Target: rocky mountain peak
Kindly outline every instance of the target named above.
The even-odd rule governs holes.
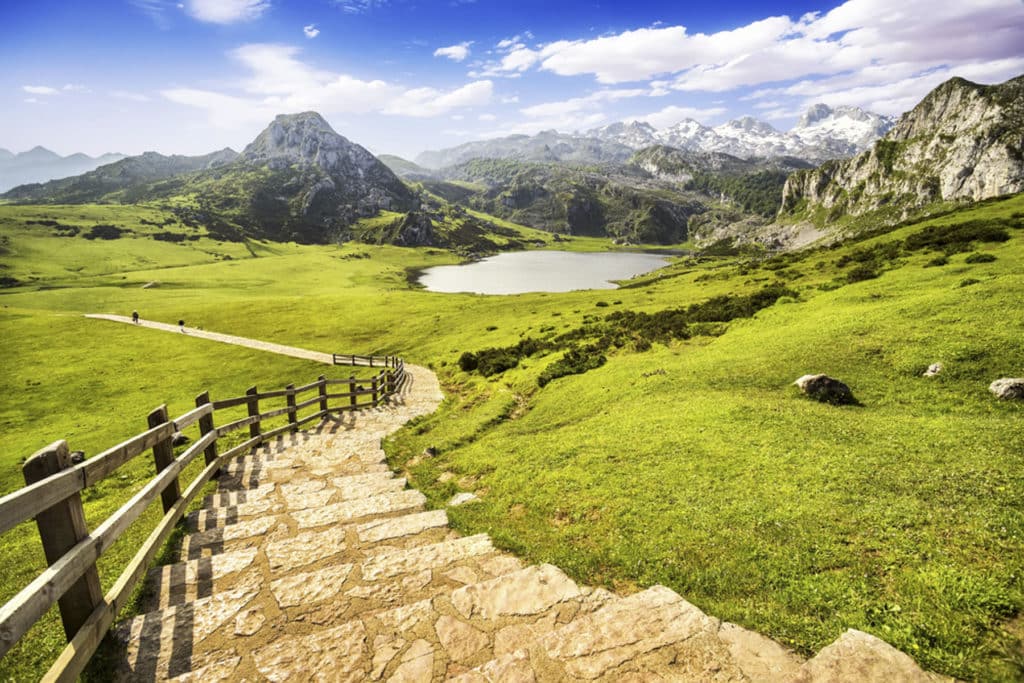
[[[316,166],[329,174],[346,173],[351,170],[366,171],[369,167],[381,164],[367,150],[336,133],[322,116],[315,112],[305,112],[297,114],[279,115],[243,151],[242,158],[246,161],[267,165],[275,170],[293,165]]]
[[[810,106],[806,112],[801,117],[794,128],[807,128],[820,121],[827,118],[833,114],[832,108],[822,103],[818,103]]]

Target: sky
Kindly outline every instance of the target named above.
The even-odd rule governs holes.
[[[748,114],[788,131],[810,104],[852,105],[890,116],[907,111],[936,85],[955,75],[980,83],[998,83],[1024,73],[1024,0],[798,0],[730,1],[438,0],[10,0],[0,3],[0,147],[18,153],[40,144],[58,153],[201,154],[228,146],[240,151],[278,114],[317,110],[341,134],[373,151],[414,158],[419,152],[501,135],[584,130],[622,120],[642,120],[662,129],[689,117],[711,126]]]

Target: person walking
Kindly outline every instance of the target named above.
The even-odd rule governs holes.
[[[133,310],[132,315],[132,319],[134,324],[139,324],[139,314],[137,310]]]
[[[183,333],[185,332],[184,326],[185,324],[184,320],[180,319],[179,319],[178,323],[180,331]]]

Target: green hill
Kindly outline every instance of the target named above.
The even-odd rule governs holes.
[[[820,648],[849,627],[870,631],[911,655],[926,668],[970,680],[1015,681],[1024,676],[1020,615],[1024,605],[1024,403],[997,400],[986,390],[992,379],[1023,374],[1024,194],[867,236],[848,244],[767,258],[755,248],[733,257],[688,256],[616,290],[492,297],[424,292],[408,284],[410,270],[458,260],[450,251],[365,244],[307,245],[259,241],[227,242],[175,221],[160,207],[88,206],[0,206],[0,266],[13,285],[0,291],[0,325],[6,369],[0,401],[0,484],[6,492],[20,485],[20,460],[59,437],[91,454],[141,429],[147,409],[165,402],[180,415],[205,388],[219,399],[255,383],[268,388],[314,378],[323,369],[191,339],[82,319],[82,312],[140,312],[146,317],[326,351],[399,354],[438,371],[448,399],[438,413],[414,423],[387,444],[392,466],[405,469],[436,506],[461,489],[476,492],[482,501],[450,511],[462,532],[488,531],[497,543],[533,561],[553,561],[581,580],[625,590],[663,582],[709,613],[765,633],[806,653]],[[35,678],[60,642],[60,624],[52,617],[0,663],[0,678]],[[8,599],[44,563],[27,527],[7,538],[0,557],[0,599]],[[825,371],[850,385],[861,406],[836,407],[808,400],[791,385],[797,376]],[[90,520],[122,503],[153,471],[141,462],[85,501]],[[83,238],[98,224],[132,228],[117,240]],[[147,530],[138,528],[111,557],[125,557]],[[196,238],[172,243],[150,237],[164,229]],[[936,378],[921,375],[934,361],[946,367]],[[581,248],[609,242],[573,240],[560,248]],[[499,361],[485,377],[480,358]]]

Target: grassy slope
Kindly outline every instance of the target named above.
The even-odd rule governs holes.
[[[48,289],[7,291],[0,320],[6,371],[0,409],[0,491],[16,487],[20,459],[60,435],[90,452],[137,431],[150,407],[165,400],[179,413],[203,387],[222,397],[255,382],[269,387],[320,373],[307,364],[80,318],[78,312],[140,310],[144,316],[324,350],[400,353],[441,370],[450,398],[440,413],[405,431],[390,447],[398,465],[432,444],[442,455],[411,467],[418,484],[438,503],[460,487],[480,491],[485,502],[452,511],[463,530],[488,530],[501,543],[533,559],[554,560],[583,580],[627,587],[663,582],[718,616],[760,629],[807,651],[824,645],[847,627],[863,627],[911,653],[928,667],[968,677],[1009,680],[1022,673],[1020,644],[998,626],[1024,604],[1024,519],[1019,404],[996,404],[984,389],[994,376],[1020,375],[1024,236],[985,248],[999,260],[967,267],[959,254],[946,267],[922,269],[923,254],[878,279],[825,292],[816,287],[837,275],[834,262],[846,249],[817,254],[788,268],[790,285],[803,290],[802,302],[772,307],[751,320],[733,322],[725,336],[612,356],[606,367],[535,390],[535,377],[554,355],[488,381],[458,373],[453,362],[462,351],[514,343],[522,336],[573,328],[602,301],[649,312],[762,285],[775,274],[714,263],[680,264],[620,291],[501,297],[441,295],[407,289],[405,269],[453,260],[449,255],[385,247],[307,247],[250,243],[253,253],[205,239],[179,246],[142,238],[110,242],[106,263],[80,238],[29,237],[21,225],[24,207],[0,207],[0,233],[12,238],[4,274],[36,270]],[[826,371],[850,383],[864,408],[833,408],[802,400],[788,384],[802,373]],[[34,673],[58,646],[60,633],[52,617],[31,642],[0,662],[0,676]],[[39,563],[29,530],[5,538],[5,599]],[[979,208],[979,214],[1006,214],[1024,208],[1024,199]],[[928,381],[917,376],[934,359],[947,363],[947,373]],[[119,490],[90,502],[91,518],[125,494]],[[39,265],[48,242],[61,267]],[[50,409],[65,394],[77,405],[73,412]],[[456,482],[438,483],[444,470],[458,474]],[[981,283],[957,287],[968,275]],[[141,464],[130,482],[147,475]]]

